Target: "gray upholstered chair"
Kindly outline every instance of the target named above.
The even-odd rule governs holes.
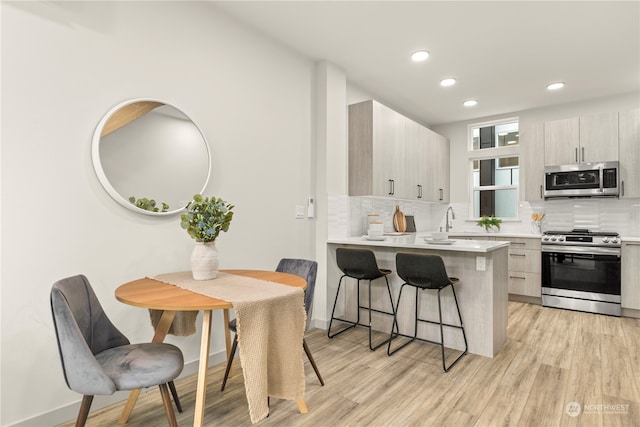
[[[285,259],[280,261],[275,271],[293,274],[301,277],[305,279],[307,283],[304,300],[307,317],[306,329],[310,324],[313,305],[313,301],[317,271],[317,262],[300,259]],[[228,327],[235,334],[229,358],[226,368],[221,388],[221,391],[224,391],[238,343],[237,336],[236,322],[235,319],[229,322]],[[307,344],[303,337],[303,347],[306,354],[322,386],[325,385],[318,368]]]
[[[115,391],[136,389],[159,385],[170,426],[177,426],[167,385],[181,373],[184,365],[182,352],[174,345],[163,343],[130,344],[129,340],[113,325],[106,315],[86,277],[81,274],[58,281],[53,285],[50,296],[52,313],[65,380],[70,389],[84,395],[75,426],[83,426],[86,422],[94,395],[112,395]]]

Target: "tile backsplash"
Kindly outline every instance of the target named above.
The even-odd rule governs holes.
[[[533,212],[546,213],[542,225],[542,231],[551,230],[570,230],[574,228],[585,228],[595,231],[612,231],[624,236],[640,237],[640,199],[594,198],[596,199],[562,199],[540,202],[522,202],[519,206],[519,219],[503,221],[500,232],[519,234],[533,234],[532,225],[530,218]],[[361,235],[366,233],[367,215],[371,213],[379,214],[384,223],[385,231],[393,231],[393,215],[397,204],[405,215],[414,215],[417,231],[434,231],[445,227],[445,215],[447,208],[451,206],[456,218],[449,223],[453,225],[452,232],[465,232],[482,231],[470,217],[469,205],[465,203],[440,204],[372,197],[353,197],[342,195],[329,195],[329,206],[328,234],[330,238],[336,238]]]

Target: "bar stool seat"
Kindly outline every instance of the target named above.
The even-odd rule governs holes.
[[[441,256],[434,255],[399,253],[396,256],[396,265],[397,273],[404,282],[401,286],[396,307],[396,312],[387,350],[389,356],[401,349],[415,340],[441,345],[443,371],[447,372],[467,353],[468,349],[467,341],[455,291],[454,284],[458,283],[459,279],[448,276]],[[408,285],[416,288],[415,299],[415,312],[414,335],[401,334],[397,328],[397,309],[399,308],[403,290]],[[464,350],[448,367],[445,362],[444,335],[443,330],[444,326],[461,330],[465,346]],[[419,318],[418,296],[420,290],[437,290],[439,322]],[[451,288],[460,325],[447,324],[442,322],[441,291],[447,287]],[[417,337],[417,330],[418,322],[438,324],[440,328],[440,342],[433,341]],[[391,351],[391,337],[400,336],[412,339]]]
[[[386,340],[374,346],[372,343],[372,330],[371,313],[374,312],[388,315],[395,316],[395,308],[387,276],[393,271],[379,268],[374,254],[371,250],[365,249],[336,248],[336,260],[339,268],[343,274],[340,278],[327,335],[331,338],[357,326],[363,326],[369,328],[369,347],[371,351],[375,350],[390,341]],[[345,277],[351,278],[357,280],[357,319],[354,321],[335,316],[336,305],[340,295],[341,286]],[[391,306],[391,312],[372,308],[371,299],[371,281],[384,277]],[[368,281],[368,306],[361,305],[360,298],[360,283],[363,279]],[[334,319],[351,325],[332,334],[332,324]],[[360,318],[360,311],[364,309],[368,311],[368,324],[361,323]]]

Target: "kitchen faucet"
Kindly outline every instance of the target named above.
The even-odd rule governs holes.
[[[446,212],[446,220],[445,231],[448,232],[452,227],[449,222],[449,210],[451,213],[451,219],[454,220],[455,218],[455,214],[451,206],[449,206]]]

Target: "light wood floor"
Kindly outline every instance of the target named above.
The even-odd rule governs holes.
[[[306,364],[306,402],[309,408],[309,414],[300,415],[294,402],[271,399],[271,415],[257,425],[266,426],[608,426],[640,426],[640,319],[618,318],[546,308],[522,303],[509,302],[508,340],[497,356],[491,359],[473,355],[465,356],[448,374],[442,371],[439,347],[425,343],[414,343],[388,358],[383,347],[372,353],[368,348],[366,328],[358,328],[328,340],[325,331],[315,329],[307,333],[307,341],[326,383],[321,387],[310,365]],[[210,368],[205,421],[206,426],[251,426],[239,364],[235,361],[236,373],[229,381],[225,392],[218,391],[225,367],[221,364]],[[142,394],[127,426],[133,427],[167,425],[158,390],[154,389]],[[192,425],[195,388],[195,375],[176,382],[185,412],[177,414],[179,426]],[[123,403],[90,414],[87,426],[115,426],[122,409]],[[574,417],[568,415],[566,408],[571,401],[580,404],[580,413]]]

